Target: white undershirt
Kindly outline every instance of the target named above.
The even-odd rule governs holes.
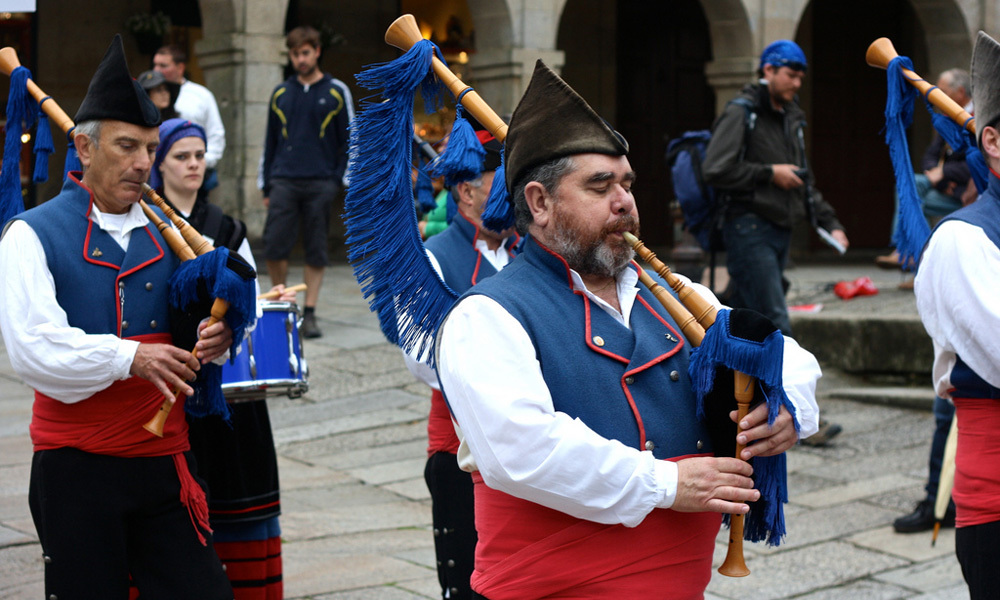
[[[921,260],[914,283],[918,311],[925,328],[934,343],[933,379],[936,393],[943,398],[950,398],[951,374],[957,355],[978,375],[992,386],[1000,387],[1000,309],[1000,248],[988,238],[982,228],[962,221],[952,220],[940,225],[931,237]]]

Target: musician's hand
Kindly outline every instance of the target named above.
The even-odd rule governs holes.
[[[296,302],[296,292],[286,290],[285,284],[278,284],[271,288],[268,294],[276,294],[275,300],[281,302]]]
[[[848,248],[850,244],[845,232],[841,229],[836,229],[830,232],[831,236],[837,241],[846,249]]]
[[[802,186],[804,181],[794,172],[802,167],[791,164],[774,164],[772,167],[772,182],[778,187],[784,190],[788,190]]]
[[[927,178],[929,182],[932,186],[936,186],[943,178],[944,175],[943,170],[943,164],[939,164],[931,169],[924,170],[924,174]]]
[[[677,461],[678,473],[678,482],[676,498],[671,508],[679,512],[713,512],[735,514],[748,512],[749,506],[744,503],[759,500],[760,493],[753,488],[752,469],[748,463],[734,458],[721,458],[697,457]]]
[[[233,331],[224,319],[209,326],[207,318],[198,325],[199,339],[195,347],[203,365],[223,355],[230,347],[233,339]]]
[[[167,399],[175,400],[175,389],[189,396],[193,394],[193,390],[186,382],[194,379],[200,367],[198,360],[188,351],[166,344],[160,344],[140,343],[137,349],[130,368],[130,374],[146,379],[155,385]]]
[[[749,460],[755,456],[771,456],[779,454],[794,446],[798,439],[798,435],[795,430],[793,418],[785,407],[781,407],[779,414],[773,425],[768,426],[767,421],[768,408],[766,403],[761,403],[747,414],[740,423],[741,430],[737,436],[737,443],[748,445],[742,452],[740,457],[744,460]],[[737,417],[737,411],[731,411],[730,418],[735,422]]]

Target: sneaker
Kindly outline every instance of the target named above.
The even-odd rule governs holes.
[[[935,521],[934,512],[934,503],[929,499],[924,499],[917,504],[913,512],[908,515],[897,518],[893,523],[894,530],[898,533],[914,533],[926,531],[933,529]],[[949,507],[942,522],[942,527],[954,527],[955,523],[955,513],[953,508]]]
[[[314,313],[309,313],[304,316],[301,328],[301,333],[304,338],[318,338],[322,336],[322,332],[317,325]]]
[[[825,445],[842,431],[842,427],[837,424],[831,423],[821,418],[818,432],[807,438],[800,440],[802,444],[815,447],[820,447]]]

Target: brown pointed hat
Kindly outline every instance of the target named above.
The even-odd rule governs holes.
[[[972,94],[975,116],[977,142],[981,140],[983,128],[987,126],[997,127],[997,123],[1000,119],[1000,44],[981,30],[978,34],[971,64]]]
[[[125,57],[121,36],[116,34],[91,80],[87,93],[74,118],[77,123],[92,120],[108,119],[122,121],[145,127],[157,127],[161,119],[159,111],[143,88],[130,74]]]
[[[590,107],[584,99],[539,59],[536,64],[532,79],[513,114],[505,142],[504,164],[507,188],[511,190],[520,177],[530,168],[551,160],[574,154],[593,153],[619,156],[628,154],[628,142]]]

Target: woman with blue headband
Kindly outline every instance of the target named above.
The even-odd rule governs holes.
[[[214,533],[214,545],[233,585],[236,600],[273,600],[282,598],[282,574],[279,525],[280,503],[276,455],[265,398],[262,391],[260,398],[232,404],[232,426],[215,417],[189,419],[190,443],[208,490],[210,523]],[[196,229],[217,247],[224,246],[238,253],[252,266],[256,265],[245,236],[246,228],[242,222],[224,214],[220,208],[210,203],[204,190],[206,135],[201,125],[181,119],[168,119],[160,125],[160,140],[150,177],[150,184]],[[281,301],[295,301],[294,293],[282,295]]]

